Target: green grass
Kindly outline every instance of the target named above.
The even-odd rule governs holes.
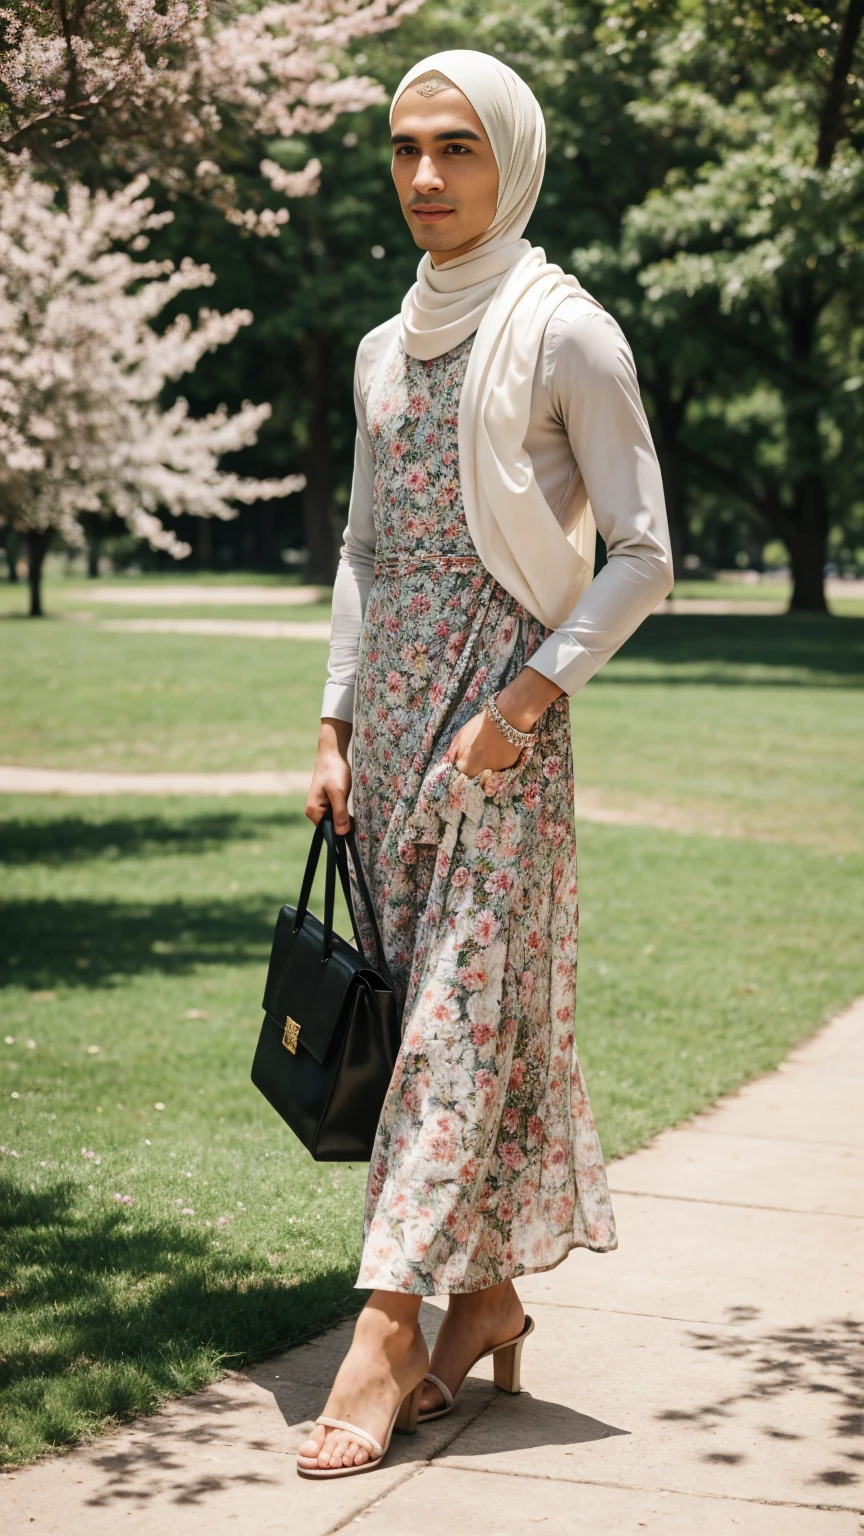
[[[354,1306],[365,1168],[314,1165],[248,1082],[271,932],[279,902],[296,898],[309,835],[300,800],[0,799],[2,1017],[0,1070],[0,1457],[14,1465],[211,1380],[225,1364],[237,1366],[310,1336]],[[577,1036],[606,1155],[618,1155],[781,1059],[788,1047],[862,990],[864,623],[857,620],[654,618],[573,703],[577,784],[624,808],[650,804],[711,835],[580,824],[581,922]],[[63,619],[1,622],[3,762],[133,769],[306,767],[311,763],[326,659],[325,645],[113,633]]]

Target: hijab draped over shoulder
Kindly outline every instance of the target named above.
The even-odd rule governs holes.
[[[476,332],[460,399],[458,433],[462,495],[468,529],[484,565],[502,586],[547,627],[555,629],[567,618],[593,575],[595,526],[589,502],[583,501],[569,529],[561,525],[539,488],[524,443],[529,423],[533,379],[546,325],[558,306],[574,292],[595,303],[576,279],[545,259],[545,252],[521,237],[539,195],[545,164],[545,124],[539,104],[524,80],[497,58],[474,50],[449,50],[426,57],[407,72],[394,94],[391,113],[403,91],[421,76],[433,71],[451,81],[471,103],[489,138],[500,175],[495,219],[480,243],[465,254],[434,267],[427,251],[401,308],[400,338],[407,355],[426,361],[447,352]]]

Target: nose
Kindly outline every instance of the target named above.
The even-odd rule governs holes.
[[[412,182],[412,189],[419,193],[426,194],[439,190],[443,190],[445,183],[443,177],[430,156],[425,154],[420,157],[417,171]]]

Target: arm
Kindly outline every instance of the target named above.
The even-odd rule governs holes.
[[[518,675],[498,695],[499,710],[517,729],[529,731],[556,696],[576,693],[615,652],[672,588],[672,561],[661,474],[641,400],[632,353],[616,320],[600,309],[572,319],[553,317],[544,340],[544,364],[550,371],[549,391],[554,408],[566,431],[607,550],[608,562],[583,594],[566,621],[545,640]],[[504,767],[518,756],[484,716],[476,716],[454,739],[450,752],[463,771],[474,774],[486,766]]]
[[[354,396],[357,426],[352,487],[348,518],[334,584],[328,674],[324,690],[317,753],[305,813],[316,825],[328,805],[332,805],[335,830],[345,833],[351,825],[346,802],[352,785],[348,751],[352,730],[355,680],[361,627],[374,572],[376,542],[373,511],[373,489],[374,469],[360,380],[360,354],[355,372]]]
[[[601,309],[553,329],[551,395],[564,426],[607,551],[607,563],[590,584],[564,623],[551,633],[531,658],[530,667],[571,697],[603,666],[671,590],[673,579],[671,551],[660,467],[641,400],[634,361],[627,341],[614,318]]]

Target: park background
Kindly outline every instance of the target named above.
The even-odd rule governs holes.
[[[323,129],[279,134],[227,107],[216,133],[222,176],[180,177],[157,111],[114,133],[111,107],[83,131],[44,121],[7,90],[0,220],[5,335],[26,339],[33,318],[15,285],[14,177],[51,189],[51,218],[87,197],[116,196],[144,168],[157,217],[145,259],[209,265],[208,306],[254,316],[184,377],[160,380],[159,409],[186,398],[192,419],[265,401],[273,407],[224,470],[263,483],[306,479],[302,488],[241,503],[236,516],[194,516],[167,493],[158,515],[188,555],[152,548],[99,484],[96,508],[54,495],[85,476],[67,413],[54,466],[6,454],[0,489],[8,578],[0,590],[3,1090],[0,1100],[0,1459],[25,1461],[314,1334],[353,1308],[365,1168],[313,1165],[248,1083],[270,936],[278,904],[296,898],[308,841],[302,794],[143,793],[122,775],[299,775],[310,772],[326,662],[329,591],[350,489],[353,354],[362,333],[395,311],[417,264],[390,182],[386,99],[410,62],[443,46],[494,49],[529,80],[548,114],[549,158],[545,188],[528,233],[617,315],[631,343],[664,474],[678,577],[672,598],[573,701],[581,914],[577,1037],[607,1157],[617,1156],[780,1060],[790,1046],[861,991],[864,494],[861,487],[862,317],[860,7],[735,6],[709,0],[444,6],[406,6],[397,26],[327,46],[341,77],[367,76],[384,89]],[[25,769],[112,774],[111,795],[23,795]],[[179,290],[152,323],[161,335],[202,301]],[[317,191],[260,172],[263,158],[291,179],[320,161]],[[281,185],[291,217],[268,232],[262,214]],[[94,47],[120,9],[92,6]],[[9,391],[0,396],[0,431],[10,431]]]

